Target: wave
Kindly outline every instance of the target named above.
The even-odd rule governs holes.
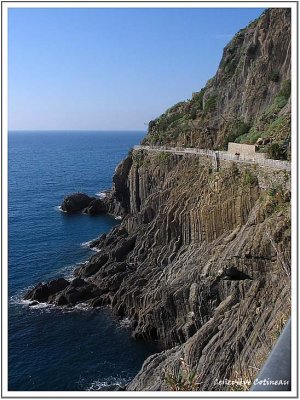
[[[32,309],[50,309],[56,307],[52,304],[46,303],[38,303],[36,304],[31,305],[29,303],[28,306]],[[28,302],[28,300],[23,300],[23,302]],[[30,303],[32,302],[30,301],[29,301]]]
[[[85,261],[84,261],[69,265],[63,267],[59,270],[59,274],[63,274],[63,276],[66,280],[70,280],[69,281],[74,279],[74,273],[75,269],[81,266],[86,265],[87,265],[89,261],[87,260]]]
[[[93,239],[92,239],[88,241],[81,243],[80,246],[86,248],[90,248],[89,246],[96,240],[99,238],[95,238]]]
[[[32,302],[29,300],[23,300],[20,294],[16,294],[18,295],[11,296],[9,300],[9,303],[13,305],[28,305]]]
[[[19,294],[15,295],[10,298],[10,303],[16,305],[22,306],[32,310],[42,310],[46,312],[55,311],[65,313],[84,311],[92,312],[96,309],[90,307],[86,302],[79,303],[74,306],[57,306],[53,304],[41,302],[37,302],[36,305],[34,300],[24,300],[19,293]]]
[[[130,319],[126,317],[126,318],[121,319],[119,322],[119,326],[123,328],[130,328],[131,324],[131,323]]]
[[[95,252],[99,252],[102,250],[97,248],[97,247],[92,247],[89,249]]]
[[[122,220],[122,216],[117,216],[116,215],[115,220]]]
[[[23,299],[26,293],[34,288],[34,285],[30,285],[22,289],[15,294],[9,297],[9,303],[13,305],[30,305],[28,304],[32,302],[29,300],[25,300]]]
[[[96,247],[90,247],[90,246],[94,241],[98,239],[99,238],[95,238],[93,239],[92,239],[86,242],[81,243],[81,247],[86,248],[95,252],[100,252],[101,250]]]
[[[23,299],[21,294],[19,292],[17,295],[11,296],[10,300],[10,304],[19,305],[23,307],[27,307],[34,310],[41,310],[41,309],[48,312],[55,307],[53,304],[45,303],[41,303],[39,302],[35,304],[33,300],[25,300]]]
[[[61,212],[66,213],[66,211],[62,210],[61,206],[56,206],[53,208],[57,211]]]
[[[117,376],[117,377],[110,376],[103,380],[96,380],[90,383],[90,385],[84,390],[91,391],[107,391],[105,390],[111,391],[116,390],[121,387],[124,386],[129,383],[132,378],[133,377],[121,377]]]
[[[74,277],[74,271],[81,263],[73,265],[75,264],[66,266],[60,269],[59,273],[63,275],[63,277],[67,280],[72,280]]]
[[[91,311],[91,307],[86,303],[82,302],[83,303],[79,303],[74,306],[74,309],[82,311]]]
[[[105,192],[97,192],[96,195],[97,196],[101,199],[103,199],[107,197],[107,193]]]

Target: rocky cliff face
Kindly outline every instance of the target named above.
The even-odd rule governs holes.
[[[287,172],[249,167],[224,162],[219,172],[214,172],[210,160],[191,156],[171,156],[163,153],[149,154],[135,152],[127,180],[130,191],[130,211],[120,226],[97,244],[101,251],[90,264],[79,270],[78,274],[104,290],[104,294],[97,299],[97,304],[110,304],[117,315],[130,317],[132,324],[133,333],[136,338],[158,341],[167,350],[147,360],[141,372],[129,386],[128,390],[161,390],[167,388],[164,377],[165,370],[170,369],[174,375],[180,366],[180,357],[184,358],[191,367],[201,373],[202,389],[225,389],[215,386],[215,380],[250,374],[247,364],[259,368],[280,329],[280,325],[289,314],[290,280],[290,180]]]
[[[133,335],[138,339],[156,341],[163,350],[147,359],[140,372],[128,386],[127,390],[169,390],[168,377],[175,378],[182,367],[181,357],[199,378],[199,390],[229,390],[226,386],[217,382],[227,378],[252,379],[260,368],[289,315],[290,301],[290,174],[285,171],[226,161],[221,162],[219,170],[215,170],[210,158],[188,155],[183,156],[141,150],[132,152],[116,169],[113,189],[109,196],[111,212],[123,215],[122,224],[92,244],[101,250],[75,271],[76,280],[70,283],[63,282],[63,288],[53,293],[53,284],[47,301],[57,304],[75,304],[83,299],[95,307],[109,304],[115,314],[130,319]],[[226,122],[237,116],[243,118],[243,123],[260,120],[267,107],[273,104],[282,86],[289,76],[289,11],[283,9],[266,11],[260,19],[238,34],[226,48],[220,67],[214,79],[208,83],[202,96],[203,109],[207,112],[212,93],[217,92],[214,113],[210,109],[204,120],[199,113],[198,143],[202,147],[221,143],[226,135]],[[163,136],[166,144],[171,142],[176,129],[169,124]],[[146,141],[153,143],[158,122],[150,124]],[[268,73],[275,70],[279,72],[280,81],[266,84]],[[183,104],[180,113],[189,114],[188,105]],[[39,287],[40,292],[48,293],[50,288]],[[280,110],[288,110],[288,102]],[[36,298],[34,290],[28,298]],[[285,33],[284,37],[278,33],[283,29]],[[177,139],[184,136],[179,132]]]
[[[287,149],[289,145],[290,131],[290,59],[291,53],[290,9],[271,9],[263,13],[261,17],[237,33],[229,44],[224,49],[223,56],[216,74],[200,92],[194,93],[191,100],[179,103],[169,109],[161,116],[149,124],[149,133],[143,143],[159,144],[163,143],[187,145],[203,148],[226,148],[228,141],[235,141],[243,143],[254,143],[259,138],[268,138]]]

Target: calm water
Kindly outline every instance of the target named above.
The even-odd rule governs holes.
[[[146,357],[153,352],[153,348],[133,340],[123,323],[113,318],[107,309],[89,311],[82,309],[67,311],[41,306],[31,308],[21,302],[22,295],[31,285],[57,277],[70,275],[75,264],[87,260],[93,253],[82,244],[115,226],[117,221],[108,216],[67,215],[58,211],[57,207],[66,194],[78,191],[93,195],[111,187],[112,178],[115,167],[133,145],[140,142],[145,133],[113,132],[10,132],[9,137],[9,368],[9,390],[112,390],[119,384],[124,384],[136,374]]]

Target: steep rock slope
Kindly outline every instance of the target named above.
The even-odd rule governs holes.
[[[290,178],[287,172],[252,167],[224,162],[219,172],[213,171],[210,160],[191,156],[185,157],[135,152],[133,164],[129,172],[128,181],[132,214],[127,215],[120,227],[98,242],[101,252],[95,256],[90,264],[79,269],[77,274],[89,280],[104,291],[92,304],[110,304],[117,315],[130,317],[134,337],[157,341],[170,350],[154,356],[146,362],[141,373],[129,386],[129,390],[166,389],[164,374],[169,367],[176,374],[182,356],[191,367],[201,373],[202,389],[215,389],[215,378],[223,379],[239,372],[238,368],[247,369],[238,376],[250,373],[246,366],[250,365],[259,368],[270,348],[278,325],[289,314],[290,280]]]
[[[264,12],[260,18],[252,23],[246,28],[239,31],[225,48],[217,73],[200,92],[194,93],[191,100],[179,103],[169,109],[161,116],[149,124],[149,135],[144,139],[144,144],[180,144],[205,148],[226,148],[227,142],[236,140],[246,143],[253,143],[259,138],[271,138],[273,142],[277,142],[286,149],[289,145],[290,131],[290,107],[289,103],[290,89],[290,67],[291,47],[290,9],[272,9]]]

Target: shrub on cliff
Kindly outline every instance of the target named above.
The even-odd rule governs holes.
[[[269,80],[276,83],[279,82],[280,78],[280,75],[278,71],[274,71],[274,70],[270,72],[269,76]]]
[[[171,154],[167,152],[159,152],[157,155],[157,159],[159,163],[167,164],[171,157]]]
[[[175,391],[195,391],[199,390],[200,383],[199,380],[199,376],[196,371],[191,369],[189,365],[185,362],[182,357],[180,360],[180,367],[178,373],[173,373],[169,370],[165,372],[164,380],[170,390]]]
[[[204,107],[204,111],[205,113],[212,112],[216,109],[217,100],[218,96],[216,94],[211,96],[210,96],[205,103]]]
[[[144,157],[144,152],[143,150],[139,150],[137,151],[133,151],[132,156],[133,163],[137,166],[140,166],[142,164]]]
[[[268,148],[268,156],[272,159],[282,160],[286,159],[286,150],[283,146],[278,143],[272,143]]]
[[[243,175],[243,184],[246,186],[253,186],[257,185],[258,181],[256,176],[251,172],[248,170],[246,170]]]
[[[199,93],[194,94],[192,99],[191,101],[191,105],[195,107],[197,109],[201,111],[203,110],[203,99],[205,92],[205,88],[202,88]]]
[[[291,80],[289,79],[287,80],[286,80],[282,83],[281,88],[278,94],[279,98],[281,96],[286,98],[287,100],[290,97],[291,93]]]
[[[249,132],[250,126],[250,125],[244,121],[240,119],[237,119],[231,124],[229,128],[230,132],[225,141],[226,142],[226,146],[229,142],[233,142],[235,141],[239,143],[238,138],[239,138],[243,135],[244,135]]]

